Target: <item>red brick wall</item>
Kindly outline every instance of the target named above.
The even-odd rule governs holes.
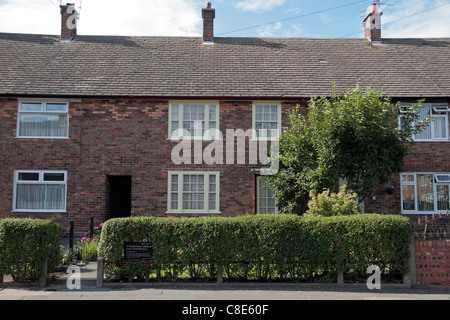
[[[148,215],[166,216],[167,204],[167,170],[211,170],[220,172],[220,209],[223,216],[230,216],[256,212],[256,192],[255,175],[250,169],[256,166],[250,164],[236,165],[174,165],[171,160],[171,150],[178,143],[168,140],[168,101],[132,100],[84,100],[80,102],[70,102],[69,111],[69,139],[16,139],[17,113],[17,99],[0,99],[0,143],[2,150],[0,161],[0,217],[30,217],[50,219],[61,224],[65,233],[69,227],[69,221],[74,220],[77,235],[81,235],[89,227],[89,218],[93,216],[97,224],[108,218],[108,175],[132,175],[132,216]],[[67,201],[67,213],[20,213],[12,212],[14,177],[14,170],[68,170]],[[221,101],[219,114],[220,118],[220,130],[241,128],[245,130],[252,128],[252,102],[229,102]],[[287,122],[287,110],[298,103],[283,103],[282,119],[284,126]],[[205,147],[211,142],[204,142]]]
[[[410,147],[409,154],[405,157],[403,172],[450,172],[450,142],[435,141],[433,142],[417,142]],[[391,181],[387,184],[382,186],[374,193],[375,199],[367,199],[365,202],[366,212],[373,212],[385,214],[401,214],[400,174],[396,173],[391,177]],[[392,185],[396,188],[393,194],[388,194],[384,188],[388,185]],[[416,218],[424,215],[410,215]],[[450,131],[450,121],[449,123],[449,133]]]
[[[450,287],[450,240],[437,241],[415,241],[415,257],[416,261],[417,283],[419,286],[442,287]]]

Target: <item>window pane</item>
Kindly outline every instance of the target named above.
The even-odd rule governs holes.
[[[67,135],[68,115],[37,114],[21,114],[19,122],[19,136],[26,137],[66,137]]]
[[[44,181],[64,181],[64,178],[65,174],[63,173],[44,173]]]
[[[174,105],[173,107],[172,105],[172,120],[179,120],[179,109],[178,105]]]
[[[405,182],[414,182],[414,175],[402,175],[402,181]]]
[[[178,191],[178,175],[172,175],[171,186],[171,191]]]
[[[21,103],[20,110],[21,111],[39,112],[42,112],[43,110],[43,108],[42,103]]]
[[[173,210],[177,210],[178,208],[178,193],[172,193],[171,196],[171,209]]]
[[[46,111],[51,112],[67,112],[68,110],[68,105],[64,103],[47,103],[46,106]]]
[[[209,196],[209,210],[216,210],[216,194],[214,193],[210,193]]]
[[[178,121],[172,121],[172,134],[174,134],[174,131],[178,130],[179,126],[178,128]]]
[[[17,184],[16,193],[16,209],[31,210],[44,210],[44,199],[45,191],[42,185],[37,184],[33,185],[21,184]]]
[[[258,209],[258,213],[263,214],[271,213],[275,213],[277,212],[276,201],[274,198],[274,194],[275,194],[273,190],[265,184],[263,178],[259,178],[258,181],[258,205],[259,203]]]
[[[402,192],[403,210],[415,210],[415,202],[414,185],[408,185],[406,186],[402,186]]]
[[[433,121],[434,121],[434,124],[435,138],[446,138],[447,134],[447,130],[446,121],[445,117],[435,117]]]
[[[63,210],[65,205],[65,185],[41,185],[39,184],[35,185],[17,184],[16,201],[16,209],[23,210]]]
[[[437,196],[437,210],[448,210],[450,209],[449,192],[449,185],[438,185],[436,186]]]
[[[44,185],[45,192],[44,203],[44,209],[51,210],[60,210],[64,209],[65,187],[65,185],[57,184],[59,185]]]
[[[211,121],[215,121],[216,119],[216,106],[214,105],[210,105],[209,108],[209,120]]]
[[[427,174],[417,174],[417,186],[418,208],[419,211],[434,211],[434,205],[433,182],[433,175]]]
[[[20,172],[18,175],[18,180],[21,181],[39,181],[39,173],[28,173]]]
[[[278,107],[276,106],[271,106],[271,113],[277,115]]]
[[[212,193],[216,192],[216,176],[214,175],[210,175],[209,178],[209,192]]]
[[[431,126],[429,125],[421,132],[417,134],[416,134],[415,138],[418,139],[430,139],[432,138],[431,133]],[[430,107],[428,106],[421,108],[419,115],[419,121],[422,121],[429,117],[430,113]]]

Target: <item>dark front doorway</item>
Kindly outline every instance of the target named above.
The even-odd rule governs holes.
[[[131,215],[131,191],[132,181],[131,176],[108,176],[109,188],[109,198],[110,216],[111,218],[130,217]]]

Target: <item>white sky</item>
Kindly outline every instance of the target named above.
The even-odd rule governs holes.
[[[202,19],[200,11],[204,4],[200,4],[196,1],[178,0],[154,0],[150,1],[136,0],[122,0],[92,1],[86,0],[81,3],[82,7],[78,27],[78,34],[117,35],[139,36],[144,35],[181,35],[185,36],[200,35],[200,31]],[[27,33],[59,34],[61,17],[58,0],[8,0],[0,2],[0,32]],[[78,9],[81,0],[72,1]]]
[[[218,33],[269,21],[284,20],[245,31],[239,34],[232,33],[225,36],[298,37],[339,37],[354,32],[354,37],[362,37],[363,29],[361,23],[365,2],[339,11],[330,11],[319,15],[286,21],[284,18],[350,3],[351,0],[342,1],[328,0],[315,1],[303,0],[212,0],[212,4],[216,9],[215,32]],[[73,0],[77,8],[82,4],[82,8],[78,28],[78,34],[93,35],[164,36],[200,36],[202,25],[201,9],[205,6],[205,0]],[[450,37],[450,0],[387,0],[388,5],[383,9],[382,24],[382,36],[386,38],[425,37]],[[59,34],[60,30],[59,0],[0,0],[0,32],[25,33]],[[442,7],[407,19],[397,20],[421,11],[427,10],[438,6]]]

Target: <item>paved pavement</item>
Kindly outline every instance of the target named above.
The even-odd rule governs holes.
[[[136,287],[96,288],[96,263],[91,263],[81,268],[81,274],[80,289],[70,289],[67,285],[68,274],[44,288],[34,287],[16,287],[0,286],[0,300],[156,300],[181,301],[185,305],[189,305],[188,301],[227,301],[250,301],[254,304],[262,301],[291,300],[450,300],[450,290],[444,290],[423,288],[401,289],[390,289],[370,290],[364,287],[352,288],[344,288],[322,286],[302,287],[276,287],[268,285],[235,288],[225,285],[221,287],[212,285],[208,287],[201,286],[193,287],[179,287],[169,286],[152,288]]]

